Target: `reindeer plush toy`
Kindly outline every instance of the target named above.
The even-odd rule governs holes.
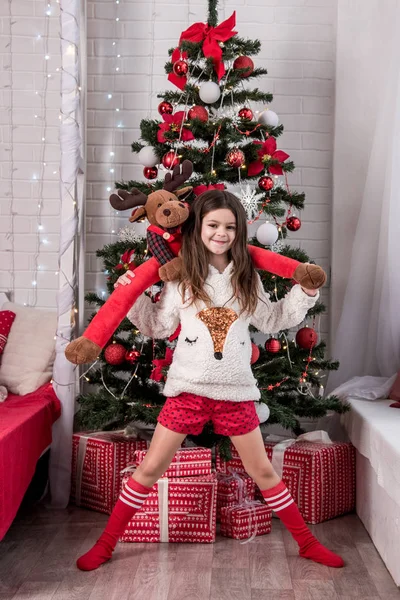
[[[147,232],[148,250],[153,256],[135,269],[135,277],[129,286],[118,286],[92,320],[82,336],[68,344],[65,353],[68,360],[75,364],[89,363],[95,360],[138,297],[147,289],[160,280],[169,281],[179,278],[181,267],[181,260],[178,255],[181,245],[180,227],[189,215],[189,208],[182,200],[191,192],[192,187],[177,188],[191,176],[193,169],[192,162],[185,160],[165,176],[163,189],[153,192],[147,196],[135,188],[128,191],[118,190],[117,194],[111,194],[110,204],[118,211],[135,208],[129,220],[134,222],[146,217],[150,223]],[[265,270],[282,277],[293,279],[304,287],[310,289],[317,289],[325,283],[327,277],[320,266],[304,263],[282,256],[271,251],[253,246],[248,246],[254,265],[257,269]]]

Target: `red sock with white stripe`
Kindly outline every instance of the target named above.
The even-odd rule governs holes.
[[[261,492],[266,502],[281,520],[298,544],[300,549],[299,552],[300,556],[331,567],[343,567],[344,563],[342,558],[325,547],[315,538],[307,526],[299,510],[285,484],[282,481],[272,488]]]
[[[131,477],[124,487],[114,508],[104,531],[94,546],[77,560],[77,567],[81,570],[88,571],[96,569],[102,564],[110,559],[113,551],[119,538],[124,531],[129,521],[142,506],[151,490],[139,483]]]

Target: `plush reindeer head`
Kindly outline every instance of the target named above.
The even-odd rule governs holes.
[[[189,214],[189,210],[187,205],[178,199],[187,196],[191,191],[193,187],[189,186],[178,190],[176,188],[187,180],[191,175],[193,171],[193,165],[189,160],[185,160],[182,164],[174,167],[173,171],[166,174],[164,181],[163,189],[155,191],[147,196],[136,188],[132,188],[129,192],[124,190],[117,190],[117,193],[110,196],[110,202],[113,208],[120,211],[136,207],[141,207],[134,210],[130,218],[130,222],[134,222],[146,217],[151,224],[160,226],[167,229],[179,226],[186,220]]]

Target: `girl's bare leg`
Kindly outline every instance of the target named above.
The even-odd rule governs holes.
[[[260,489],[265,501],[281,520],[297,542],[299,546],[299,552],[301,556],[322,564],[333,567],[342,567],[344,563],[342,558],[323,546],[312,534],[307,526],[286,486],[274,470],[266,454],[260,429],[259,427],[249,433],[241,436],[235,436],[231,438],[232,442],[237,450],[247,473],[252,477]]]
[[[96,544],[85,554],[78,559],[77,564],[78,568],[85,571],[97,569],[100,565],[109,560],[119,538],[123,533],[128,523],[134,515],[141,507],[150,492],[153,485],[163,474],[167,469],[177,450],[186,436],[172,431],[159,424],[157,424],[149,449],[143,461],[125,485],[109,519],[105,529]]]

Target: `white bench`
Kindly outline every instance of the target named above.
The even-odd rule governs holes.
[[[391,400],[362,400],[349,397],[348,401],[353,409],[341,417],[341,421],[350,440],[357,449],[356,475],[357,479],[356,509],[358,514],[397,585],[400,586],[400,409],[390,408]]]

